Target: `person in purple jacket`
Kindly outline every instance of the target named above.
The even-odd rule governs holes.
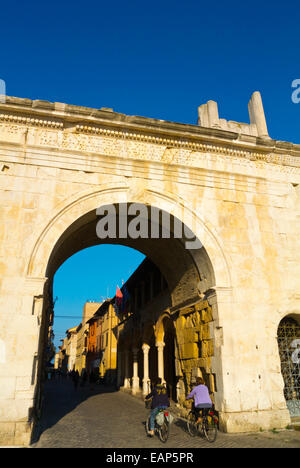
[[[207,386],[204,385],[204,381],[202,377],[197,377],[196,381],[196,385],[191,392],[186,398],[188,400],[194,398],[194,405],[196,410],[197,418],[198,416],[197,423],[201,423],[202,422],[202,418],[200,415],[200,410],[202,414],[202,410],[206,411],[210,408],[212,408],[212,403]]]

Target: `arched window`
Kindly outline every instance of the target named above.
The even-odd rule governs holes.
[[[300,417],[300,325],[296,320],[290,317],[285,317],[280,323],[278,330],[278,342],[281,365],[281,370],[283,377],[285,386],[284,387],[284,393],[288,408],[292,417]]]

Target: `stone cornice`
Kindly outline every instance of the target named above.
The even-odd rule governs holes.
[[[116,113],[108,109],[94,109],[64,104],[7,97],[6,104],[0,104],[0,122],[11,125],[31,126],[51,131],[65,132],[69,135],[90,135],[96,137],[106,137],[147,143],[194,152],[213,153],[259,161],[296,167],[300,167],[300,145],[268,139],[264,139],[248,135],[195,125],[184,124]]]
[[[58,122],[54,121],[31,117],[21,116],[14,114],[5,114],[1,113],[0,116],[0,121],[5,122],[11,123],[15,124],[30,125],[41,127],[54,128],[61,129],[65,126],[62,122]]]

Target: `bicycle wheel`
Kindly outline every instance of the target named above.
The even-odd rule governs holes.
[[[211,443],[215,442],[217,435],[218,430],[217,425],[213,417],[205,417],[203,420],[203,432],[207,441]]]
[[[167,442],[169,436],[170,426],[168,421],[166,417],[164,417],[164,421],[162,425],[160,427],[159,425],[158,432],[159,438],[163,443]]]
[[[195,413],[191,411],[188,416],[187,421],[187,427],[189,434],[193,437],[195,437],[197,435],[198,431],[198,426],[196,423],[197,419]]]
[[[146,421],[145,426],[146,431],[147,435],[148,435],[150,428],[150,416],[149,416]]]

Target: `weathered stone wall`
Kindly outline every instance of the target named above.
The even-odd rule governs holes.
[[[213,317],[212,309],[207,301],[202,301],[194,305],[180,310],[174,318],[174,323],[176,331],[175,345],[176,355],[176,375],[183,381],[179,383],[180,392],[179,395],[179,403],[184,404],[186,393],[190,392],[197,376],[203,377],[212,394],[216,391],[214,376],[212,372],[211,359],[214,355],[214,340]]]
[[[30,431],[26,431],[35,402],[36,381],[34,368],[38,357],[44,285],[63,257],[95,243],[95,238],[88,236],[88,214],[105,204],[136,202],[158,207],[184,221],[201,241],[204,247],[196,255],[176,249],[174,245],[156,250],[153,244],[131,244],[143,249],[159,266],[167,281],[182,286],[173,293],[177,303],[185,300],[198,289],[201,294],[211,288],[215,293],[216,301],[213,312],[214,326],[210,328],[210,340],[214,340],[214,354],[211,358],[211,372],[217,376],[216,404],[224,430],[243,431],[286,426],[290,420],[283,394],[283,382],[276,338],[278,324],[285,315],[300,313],[300,275],[299,220],[300,146],[235,132],[184,125],[65,105],[7,98],[7,104],[0,104],[0,333],[2,354],[0,358],[0,442],[7,444],[28,443]],[[190,266],[192,261],[199,276],[188,295],[185,286]],[[85,221],[78,230],[76,223],[80,218]],[[208,339],[207,350],[212,349]],[[189,348],[195,348],[192,340]]]

